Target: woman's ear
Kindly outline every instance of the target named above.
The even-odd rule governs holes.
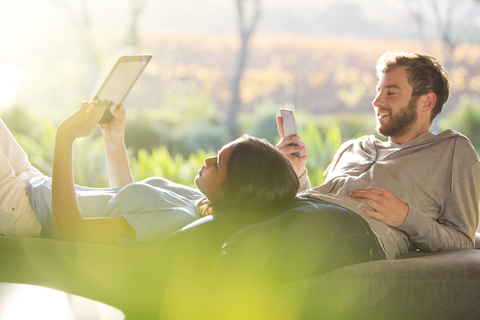
[[[423,103],[421,109],[423,112],[427,112],[432,110],[436,103],[437,98],[435,93],[434,92],[430,92],[424,95]]]

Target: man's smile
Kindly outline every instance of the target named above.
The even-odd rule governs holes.
[[[389,112],[384,111],[382,112],[377,112],[377,119],[379,119],[379,120],[384,118],[388,116],[389,114]]]

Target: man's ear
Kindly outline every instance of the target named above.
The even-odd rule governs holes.
[[[436,103],[437,98],[435,93],[434,92],[430,92],[424,95],[423,103],[421,109],[421,111],[426,112],[431,111],[435,105]]]

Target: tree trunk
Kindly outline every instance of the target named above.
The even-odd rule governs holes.
[[[136,51],[139,47],[138,29],[137,26],[138,22],[138,18],[144,8],[146,4],[147,0],[130,0],[130,7],[131,19],[129,27],[127,36],[125,40],[125,47],[131,48],[131,51]]]
[[[87,73],[84,80],[84,86],[82,89],[85,99],[91,99],[89,95],[92,91],[98,77],[100,68],[99,67],[99,62],[98,55],[95,49],[91,32],[91,24],[87,6],[86,0],[80,0],[81,11],[80,16],[77,15],[75,10],[66,2],[62,0],[53,0],[65,9],[69,15],[73,24],[74,24],[80,46],[83,53],[83,58],[87,65]]]
[[[237,58],[237,63],[234,76],[232,80],[231,87],[232,100],[227,110],[226,119],[226,123],[230,133],[231,139],[235,139],[239,136],[238,119],[238,115],[241,103],[240,90],[240,84],[243,74],[248,54],[248,46],[251,35],[255,28],[260,16],[260,0],[255,0],[254,15],[249,23],[246,22],[246,16],[244,12],[244,4],[247,0],[237,0],[238,16],[239,28],[241,40],[241,46]]]

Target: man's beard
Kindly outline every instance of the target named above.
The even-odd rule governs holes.
[[[398,137],[404,134],[413,126],[417,119],[416,105],[418,98],[412,97],[409,102],[406,108],[403,109],[396,114],[391,114],[389,121],[386,125],[382,126],[381,127],[380,122],[377,122],[377,132],[381,135],[385,137]]]

